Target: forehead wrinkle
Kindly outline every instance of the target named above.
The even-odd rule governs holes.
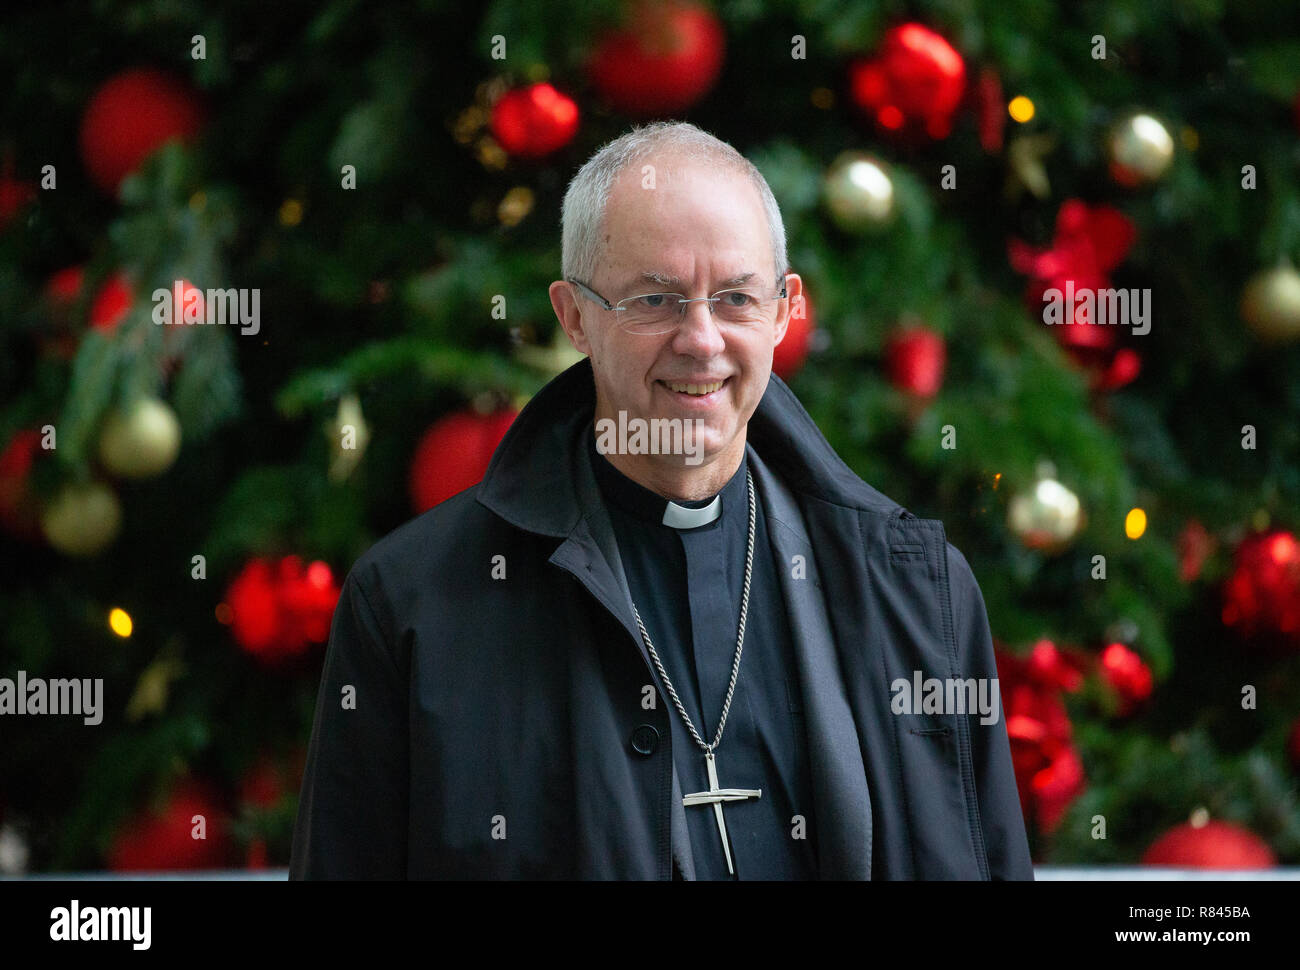
[[[655,271],[646,271],[632,278],[628,285],[633,286],[646,284],[651,285],[674,286],[681,287],[683,280],[679,277]],[[723,289],[743,286],[757,275],[754,271],[749,271],[718,281],[716,289]]]

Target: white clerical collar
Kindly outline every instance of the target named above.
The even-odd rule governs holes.
[[[721,515],[722,496],[719,492],[708,505],[698,508],[686,507],[669,500],[666,505],[662,521],[665,526],[681,529],[694,528],[711,523]]]

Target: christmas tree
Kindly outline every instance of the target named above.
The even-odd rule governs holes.
[[[686,119],[734,145],[760,168],[780,203],[805,298],[774,363],[846,463],[890,498],[943,525],[974,567],[998,646],[1001,695],[1036,862],[1246,866],[1300,863],[1300,9],[1292,3],[137,4],[73,13],[62,3],[10,11],[0,62],[9,83],[0,125],[0,674],[12,705],[20,681],[77,682],[86,717],[6,707],[0,682],[0,870],[155,869],[287,864],[305,745],[337,588],[351,564],[378,537],[478,479],[512,417],[540,387],[575,360],[550,307],[546,286],[560,274],[559,206],[569,177],[600,144],[649,119]]]

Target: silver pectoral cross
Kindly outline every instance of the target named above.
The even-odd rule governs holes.
[[[723,789],[719,787],[714,756],[710,750],[706,755],[706,765],[710,787],[708,791],[684,795],[683,805],[687,806],[713,804],[718,827],[723,846],[729,873],[734,875],[734,871],[722,809],[722,802],[737,801],[761,797],[761,790],[739,789]]]

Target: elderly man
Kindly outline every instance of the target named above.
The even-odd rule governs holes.
[[[333,620],[290,864],[293,878],[905,879],[1032,879],[984,604],[970,568],[936,521],[918,518],[862,481],[841,461],[771,365],[802,284],[788,269],[781,213],[761,173],[730,146],[686,123],[658,123],[634,130],[604,147],[574,176],[563,205],[563,274],[549,290],[560,325],[584,358],[541,390],[511,425],[483,480],[378,542],[352,569]]]

